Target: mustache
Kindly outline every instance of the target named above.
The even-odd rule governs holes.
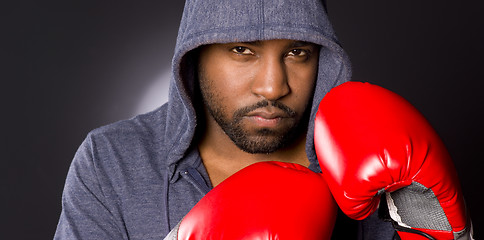
[[[269,106],[272,106],[277,108],[284,112],[288,117],[293,117],[297,116],[295,111],[284,104],[277,101],[273,101],[263,100],[250,106],[248,106],[237,110],[234,114],[234,119],[239,119],[251,112],[257,109]]]

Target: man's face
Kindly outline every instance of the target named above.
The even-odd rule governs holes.
[[[199,79],[202,96],[207,112],[208,122],[212,118],[238,147],[244,151],[251,153],[272,153],[289,143],[297,134],[301,134],[297,127],[305,113],[312,96],[317,72],[319,49],[317,45],[305,42],[289,40],[269,40],[263,41],[240,43],[214,44],[206,46],[201,49],[199,61]]]

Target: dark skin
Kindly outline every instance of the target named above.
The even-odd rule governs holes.
[[[306,138],[306,129],[298,129],[297,134],[288,134],[303,118],[308,105],[311,100],[317,73],[319,47],[314,44],[290,40],[267,40],[262,41],[243,43],[213,44],[203,47],[200,52],[199,65],[199,73],[200,85],[205,104],[205,131],[198,145],[200,154],[213,186],[217,185],[228,177],[243,168],[254,163],[264,161],[276,161],[296,163],[308,167],[309,163],[305,150]],[[248,147],[241,147],[229,132],[234,128],[238,128],[244,136],[237,138]],[[237,116],[240,109],[247,109]],[[263,102],[269,103],[265,105],[256,105]],[[287,143],[278,145],[278,141]],[[223,128],[221,122],[227,123]],[[283,140],[286,135],[291,137]]]

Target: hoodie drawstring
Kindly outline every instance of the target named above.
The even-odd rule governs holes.
[[[168,200],[169,184],[169,180],[170,172],[169,168],[167,168],[165,173],[164,176],[164,177],[163,195],[164,195],[163,201],[164,209],[164,218],[166,222],[165,227],[166,225],[166,229],[164,230],[166,233],[170,232],[170,225]]]

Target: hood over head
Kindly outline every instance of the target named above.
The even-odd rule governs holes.
[[[314,151],[313,137],[314,119],[319,102],[330,89],[350,79],[351,73],[350,61],[338,42],[333,29],[326,13],[325,4],[320,0],[186,0],[178,35],[174,56],[172,62],[172,78],[170,84],[168,107],[168,117],[165,132],[165,138],[173,142],[170,154],[169,164],[173,165],[183,157],[193,140],[198,120],[194,104],[197,99],[196,86],[197,82],[196,61],[197,57],[193,50],[203,45],[216,43],[247,42],[261,40],[286,39],[311,42],[322,46],[319,55],[319,67],[311,109],[310,121],[308,127],[306,150],[312,170],[319,170]]]

